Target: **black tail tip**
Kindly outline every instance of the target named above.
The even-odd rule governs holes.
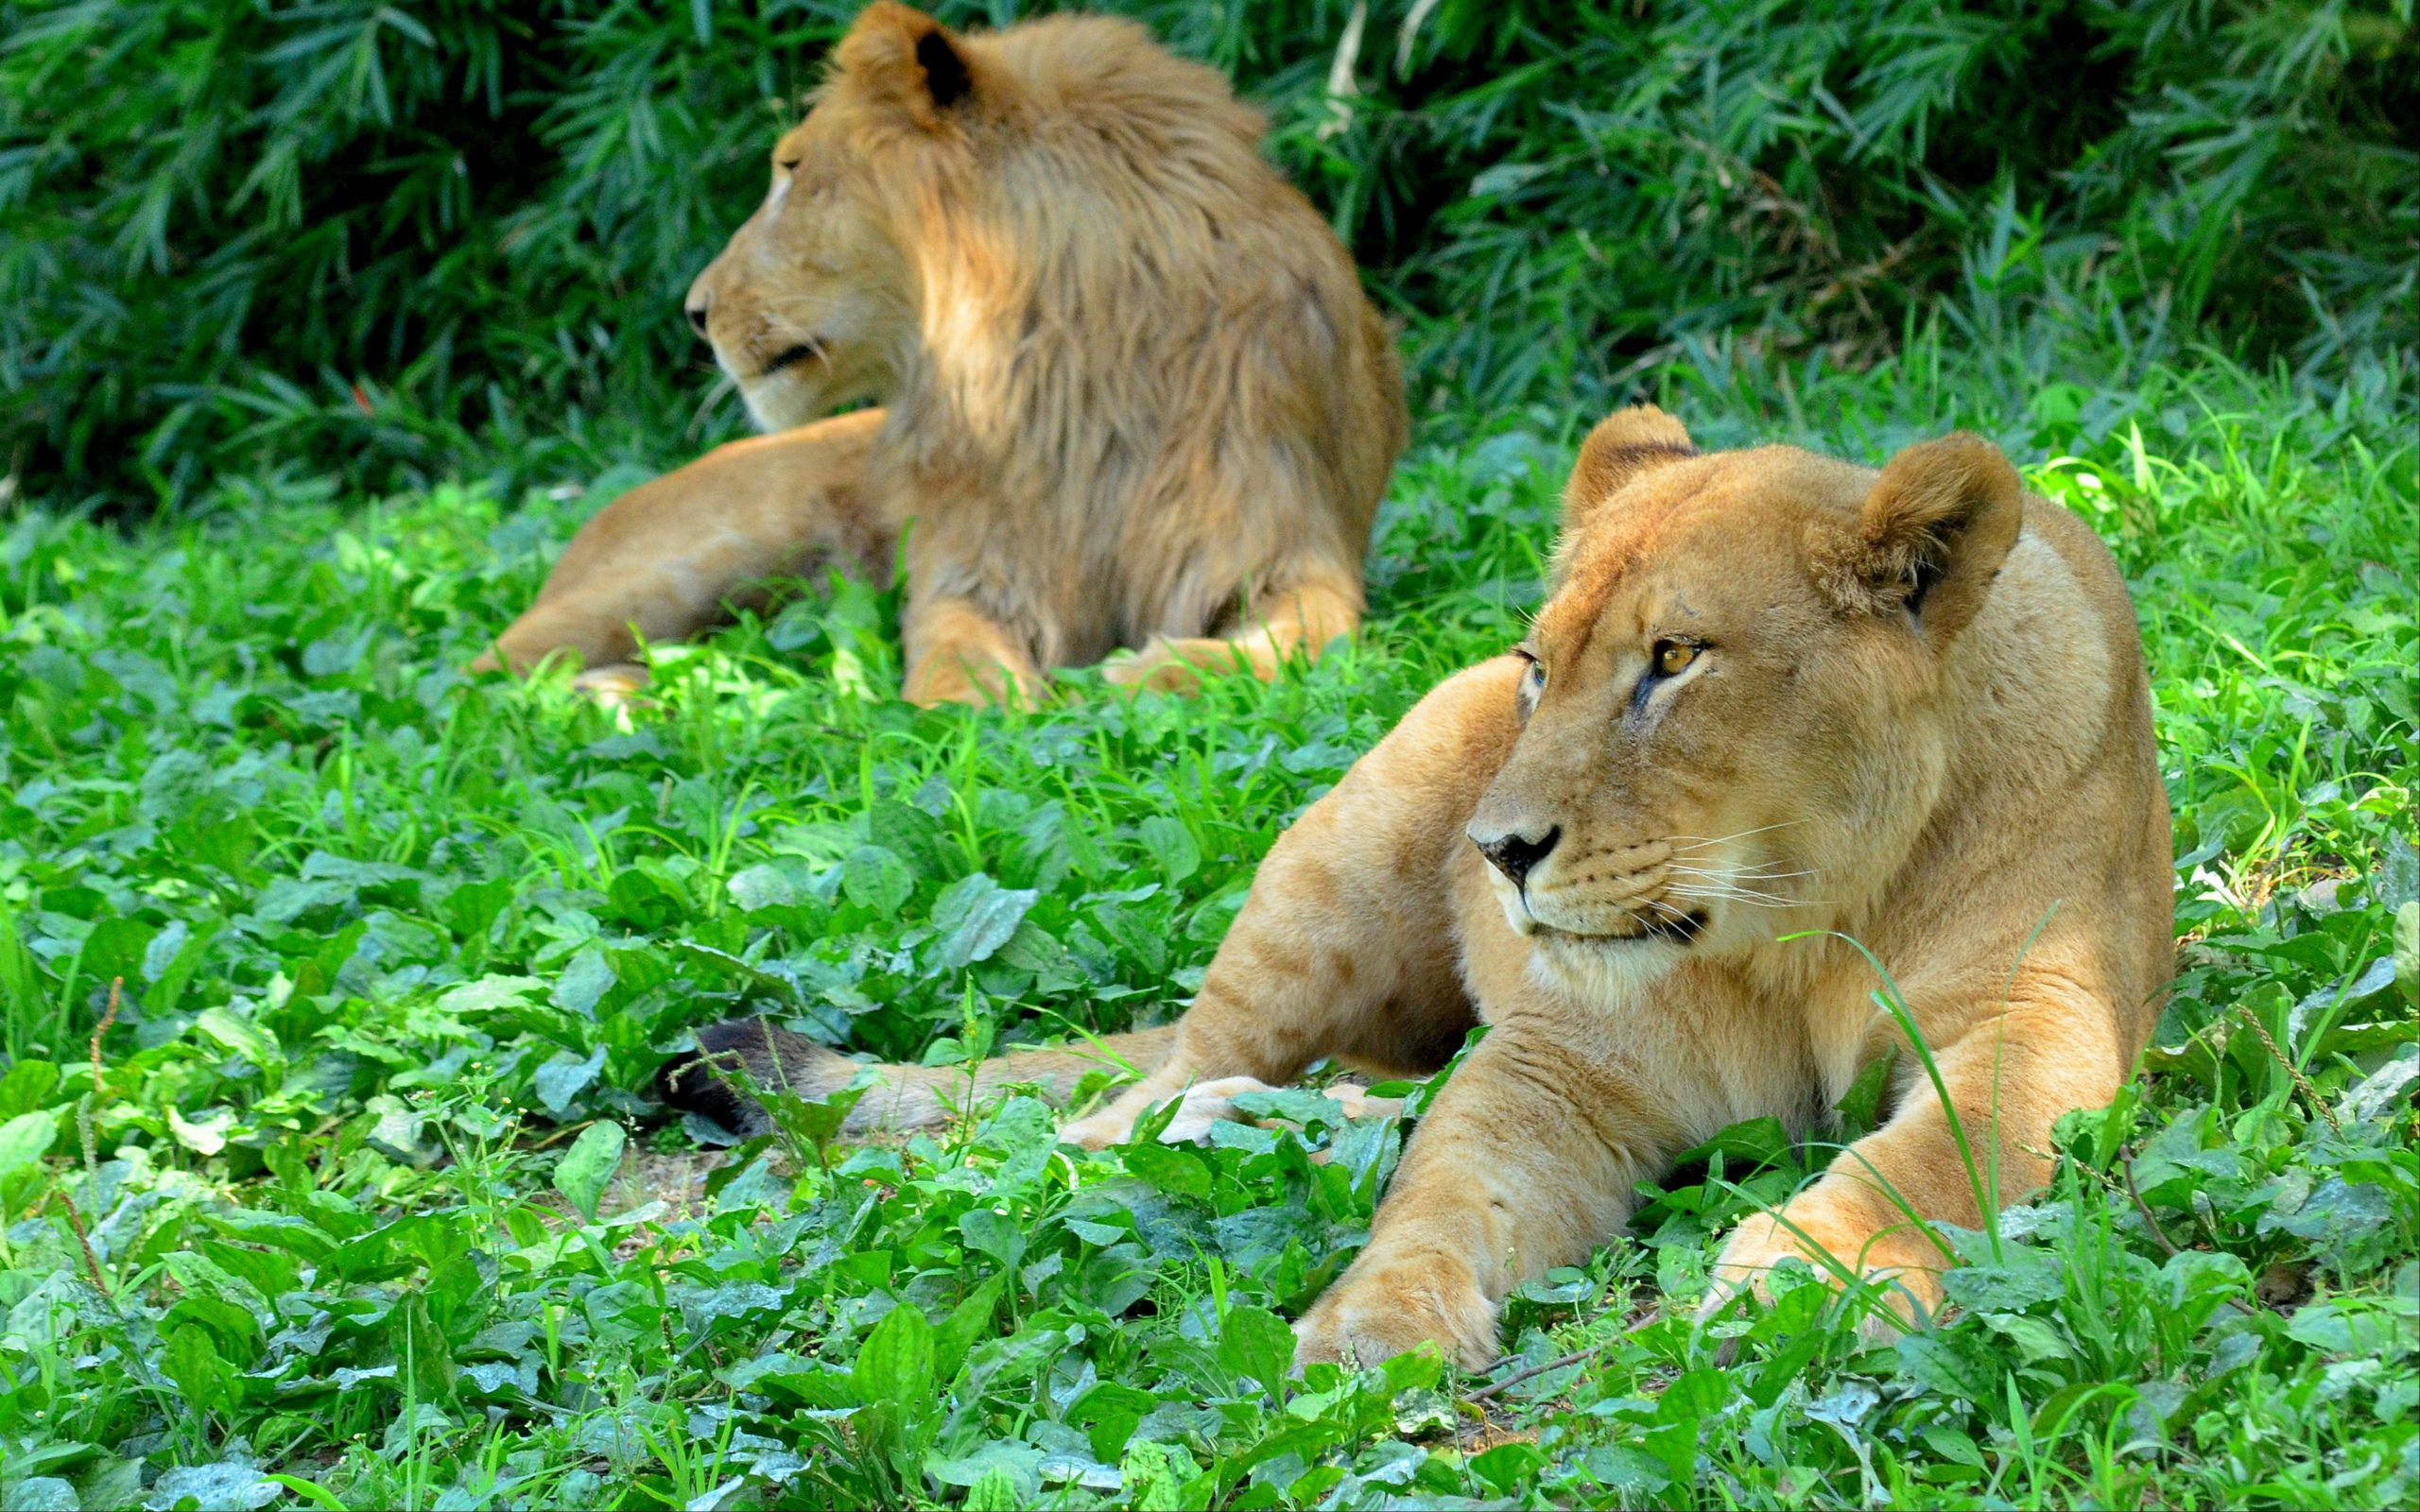
[[[653,1081],[658,1097],[667,1106],[700,1117],[744,1139],[770,1132],[771,1123],[759,1104],[730,1084],[717,1070],[713,1062],[744,1056],[752,1039],[761,1044],[763,1031],[752,1022],[718,1023],[698,1030],[699,1050],[674,1057],[659,1068]]]

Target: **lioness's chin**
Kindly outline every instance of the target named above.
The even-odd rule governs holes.
[[[1591,936],[1538,926],[1531,935],[1530,971],[1543,985],[1583,999],[1599,1000],[1627,996],[1649,986],[1682,963],[1689,954],[1688,947],[1662,936]]]

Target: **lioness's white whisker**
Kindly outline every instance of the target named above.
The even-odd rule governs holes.
[[[1667,836],[1668,842],[1673,845],[1676,850],[1691,850],[1703,849],[1793,826],[1804,821],[1789,820],[1741,831],[1720,836],[1705,837],[1684,835]]]

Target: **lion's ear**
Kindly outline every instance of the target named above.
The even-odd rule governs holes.
[[[861,13],[837,50],[838,72],[905,112],[919,126],[930,130],[940,125],[945,113],[976,93],[976,77],[961,41],[929,15],[890,0],[877,0]]]
[[[1906,613],[1925,639],[1944,644],[1972,619],[2018,535],[2022,512],[2022,483],[2001,450],[1978,436],[1962,432],[1907,448],[1889,462],[1852,524],[1827,529],[1813,552],[1819,581],[1841,608],[1857,612]]]
[[[1565,490],[1564,529],[1576,529],[1603,501],[1641,476],[1677,461],[1700,455],[1680,420],[1652,405],[1636,405],[1614,412],[1592,429],[1582,445]]]

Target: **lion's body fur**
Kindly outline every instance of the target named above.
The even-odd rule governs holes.
[[[911,10],[877,0],[846,36],[810,115],[777,146],[773,191],[698,282],[691,304],[761,425],[778,430],[868,397],[888,406],[854,490],[890,532],[906,531],[909,696],[923,699],[993,696],[1125,647],[1147,651],[1129,678],[1184,681],[1184,667],[1243,655],[1265,675],[1286,650],[1312,652],[1358,622],[1361,563],[1374,514],[1408,427],[1394,347],[1331,229],[1259,154],[1265,124],[1213,70],[1172,57],[1130,22],[1068,15],[959,37]]]

